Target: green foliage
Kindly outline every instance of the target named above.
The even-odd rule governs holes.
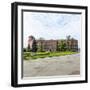
[[[30,55],[32,54],[29,52],[24,52],[23,56],[24,58],[24,60],[30,60],[35,59],[48,57],[59,56],[69,55],[72,54],[76,54],[78,52],[65,51],[59,52],[61,51],[57,52],[38,52],[34,55]]]
[[[64,43],[63,39],[62,41],[58,43],[57,50],[58,51],[66,51],[67,50],[67,46],[66,43]]]
[[[38,52],[42,52],[43,51],[43,47],[42,42],[39,46],[38,44]]]
[[[31,56],[30,52],[25,52],[23,53],[23,57],[25,60],[29,60]]]
[[[46,40],[42,37],[39,38],[40,41],[38,46],[37,44],[37,51],[39,52],[43,52],[43,40]]]
[[[26,48],[23,48],[23,52],[30,52],[30,49]]]
[[[50,52],[37,52],[37,55],[49,55]]]
[[[66,51],[67,47],[66,49],[66,44],[64,43],[63,42],[60,46],[61,51]]]
[[[26,52],[28,50],[25,48],[23,48],[23,52]]]

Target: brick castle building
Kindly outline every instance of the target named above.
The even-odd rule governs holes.
[[[66,49],[67,48],[70,50],[74,51],[78,51],[78,40],[72,39],[68,40],[64,39],[66,40],[36,40],[37,44],[37,47],[41,47],[40,46],[42,47],[42,51],[58,51],[58,45],[61,45],[62,43],[66,45]],[[60,50],[59,49],[59,51],[60,51]]]

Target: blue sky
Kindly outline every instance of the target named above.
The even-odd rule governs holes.
[[[79,41],[79,45],[80,45],[81,29],[81,15],[79,14],[68,14],[64,13],[66,14],[58,13],[48,13],[32,12],[24,12],[24,47],[28,46],[27,45],[28,37],[29,35],[33,35],[36,39],[40,39],[38,38],[42,37],[47,40],[48,39],[64,39],[67,37],[65,36],[72,35],[70,36],[78,40]]]

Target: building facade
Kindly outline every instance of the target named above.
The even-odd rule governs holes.
[[[72,39],[68,40],[36,40],[37,44],[38,50],[43,51],[59,51],[57,50],[61,51],[61,49],[58,49],[58,46],[61,46],[63,44],[64,45],[66,49],[74,51],[78,51],[78,40]]]
[[[58,41],[56,40],[37,40],[37,47],[43,48],[42,49],[42,51],[57,51],[57,47]]]

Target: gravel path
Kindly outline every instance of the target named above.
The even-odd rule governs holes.
[[[23,75],[24,77],[28,77],[43,76],[48,76],[63,75],[79,75],[80,73],[80,54],[72,54],[74,55],[69,55],[57,57],[45,58],[42,59],[42,58],[34,60],[27,60],[29,61],[24,60],[23,71]]]

